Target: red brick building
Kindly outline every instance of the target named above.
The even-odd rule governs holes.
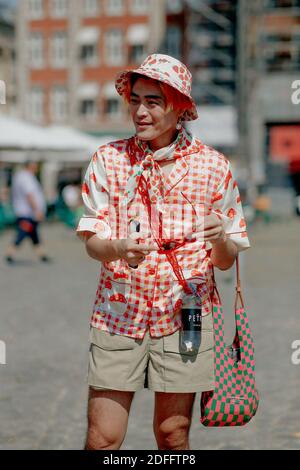
[[[52,123],[73,126],[90,132],[101,133],[127,134],[130,130],[126,109],[114,88],[114,77],[119,70],[139,64],[147,54],[158,50],[163,42],[166,18],[164,0],[69,0],[25,0],[19,2],[17,26],[18,90],[18,100],[21,116],[36,123],[47,125]]]

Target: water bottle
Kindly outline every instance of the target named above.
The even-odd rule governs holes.
[[[229,357],[236,363],[240,362],[241,359],[240,348],[235,346],[236,345],[229,345],[231,346],[227,346],[227,350],[229,354]]]
[[[183,302],[181,313],[182,322],[181,335],[180,344],[181,342],[181,349],[185,352],[192,353],[198,351],[201,343],[202,317],[202,305],[200,297],[194,293],[186,296]]]

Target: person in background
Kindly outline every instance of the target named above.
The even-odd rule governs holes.
[[[62,191],[62,197],[66,205],[69,209],[73,211],[79,208],[82,204],[80,186],[73,183],[74,184],[69,184],[64,187]]]
[[[46,203],[42,188],[37,178],[38,166],[37,162],[27,161],[23,169],[19,171],[14,175],[12,183],[12,203],[13,209],[17,218],[16,223],[17,233],[13,244],[8,247],[5,258],[7,263],[14,264],[17,250],[25,239],[29,238],[34,246],[39,259],[43,262],[49,262],[50,260],[45,251],[41,243],[38,231],[39,225],[45,218],[46,208]]]
[[[293,208],[296,216],[300,216],[300,159],[294,159],[289,161],[289,173],[294,192],[294,203],[293,201],[294,206]]]

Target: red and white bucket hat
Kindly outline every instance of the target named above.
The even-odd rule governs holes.
[[[191,121],[197,119],[198,115],[196,105],[191,95],[192,80],[192,76],[190,72],[184,64],[178,60],[170,56],[161,54],[151,54],[144,61],[139,68],[132,70],[126,70],[118,74],[116,78],[115,85],[117,92],[122,96],[127,88],[128,82],[132,73],[137,73],[162,82],[169,85],[188,98],[192,102],[192,107],[183,114],[182,119],[185,121]]]

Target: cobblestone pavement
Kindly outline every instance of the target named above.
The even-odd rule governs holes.
[[[19,263],[15,266],[7,266],[0,260],[1,321],[0,328],[0,340],[5,341],[7,349],[7,364],[0,367],[0,449],[82,449],[85,435],[87,388],[85,383],[88,351],[88,325],[97,282],[98,264],[88,258],[81,243],[72,232],[60,225],[43,227],[43,234],[54,260],[50,266],[37,262],[29,244],[19,253]],[[286,218],[280,222],[258,225],[250,233],[252,248],[244,254],[242,279],[244,283],[244,293],[255,340],[257,369],[257,380],[261,398],[258,414],[246,428],[206,429],[199,424],[199,395],[195,403],[193,424],[191,432],[191,445],[193,449],[300,449],[300,367],[291,363],[292,342],[300,338],[299,299],[300,252],[299,247],[300,220]],[[152,429],[153,394],[146,390],[135,395],[124,449],[156,449]],[[218,274],[220,288],[226,310],[226,335],[229,340],[233,330],[233,288],[231,271]],[[11,235],[11,231],[0,236],[0,251],[2,255]]]

